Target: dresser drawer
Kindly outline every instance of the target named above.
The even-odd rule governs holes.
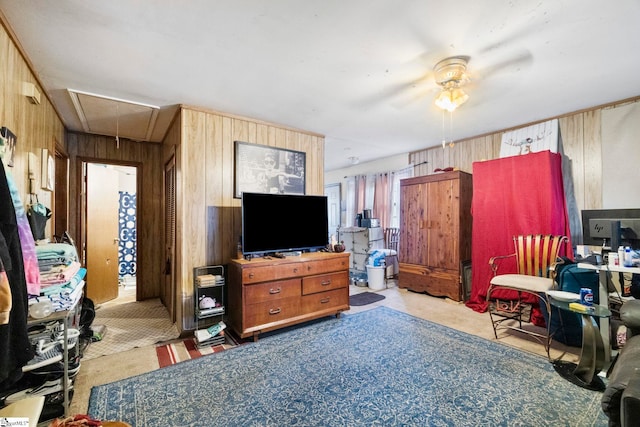
[[[267,301],[260,303],[247,305],[246,314],[246,322],[245,329],[249,329],[258,326],[289,319],[302,313],[302,308],[300,302],[300,296],[283,298],[272,301]]]
[[[348,287],[349,281],[348,273],[346,272],[341,272],[328,274],[305,277],[302,280],[302,295],[306,295],[341,288]]]
[[[348,306],[349,298],[348,289],[337,289],[329,291],[302,296],[302,310],[306,313],[310,313],[330,309],[341,306]]]
[[[313,261],[305,263],[304,270],[304,275],[313,275],[333,272],[342,271],[349,268],[349,259],[345,257],[340,258],[324,260]]]
[[[306,272],[305,263],[295,262],[291,262],[267,266],[259,266],[242,269],[242,281],[244,284],[257,283],[303,276]]]
[[[301,294],[301,279],[288,279],[290,280],[285,280],[248,285],[244,285],[245,301],[246,304],[250,304],[261,303],[267,301],[273,301],[284,298],[293,297],[299,297]]]

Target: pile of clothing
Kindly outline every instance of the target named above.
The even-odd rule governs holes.
[[[53,304],[53,311],[64,311],[70,309],[78,300],[82,293],[86,271],[80,264],[75,246],[65,243],[49,243],[41,245],[36,245],[36,251],[40,275],[40,295],[29,295],[29,305],[48,300]]]

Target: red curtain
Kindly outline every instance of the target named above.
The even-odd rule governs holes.
[[[487,310],[486,295],[492,273],[488,263],[490,257],[498,255],[507,255],[514,252],[512,235],[527,234],[549,234],[571,236],[562,178],[562,158],[560,154],[545,151],[529,154],[473,163],[473,189],[472,212],[473,220],[472,243],[472,293],[466,305],[476,311],[483,312]],[[515,299],[516,293],[512,291],[491,294],[503,299]],[[503,263],[500,268],[501,273],[516,273],[515,261],[511,267]],[[560,254],[572,258],[571,241],[568,242],[569,254],[562,250]],[[535,297],[530,302],[536,302]]]

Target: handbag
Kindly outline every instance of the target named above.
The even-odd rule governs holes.
[[[43,240],[45,237],[45,230],[46,224],[52,214],[51,210],[41,203],[36,200],[36,203],[32,203],[27,211],[27,216],[28,220],[33,236],[35,240]]]

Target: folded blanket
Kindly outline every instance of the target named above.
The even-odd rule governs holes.
[[[40,273],[40,279],[41,287],[46,287],[47,285],[58,284],[63,284],[69,282],[78,272],[80,268],[80,262],[75,261],[70,264],[61,268],[55,268],[54,270],[44,273]]]
[[[71,293],[78,285],[83,280],[86,275],[86,268],[80,268],[76,274],[67,282],[61,284],[45,286],[41,286],[41,295],[45,296],[59,294]]]
[[[56,258],[64,258],[70,261],[78,261],[78,257],[76,249],[74,246],[66,243],[48,243],[44,244],[36,245],[36,252],[38,260],[42,260]]]
[[[76,304],[82,295],[84,284],[84,280],[80,280],[74,288],[54,294],[47,295],[33,296],[29,296],[29,305],[47,300],[52,302],[53,312],[69,310]]]

